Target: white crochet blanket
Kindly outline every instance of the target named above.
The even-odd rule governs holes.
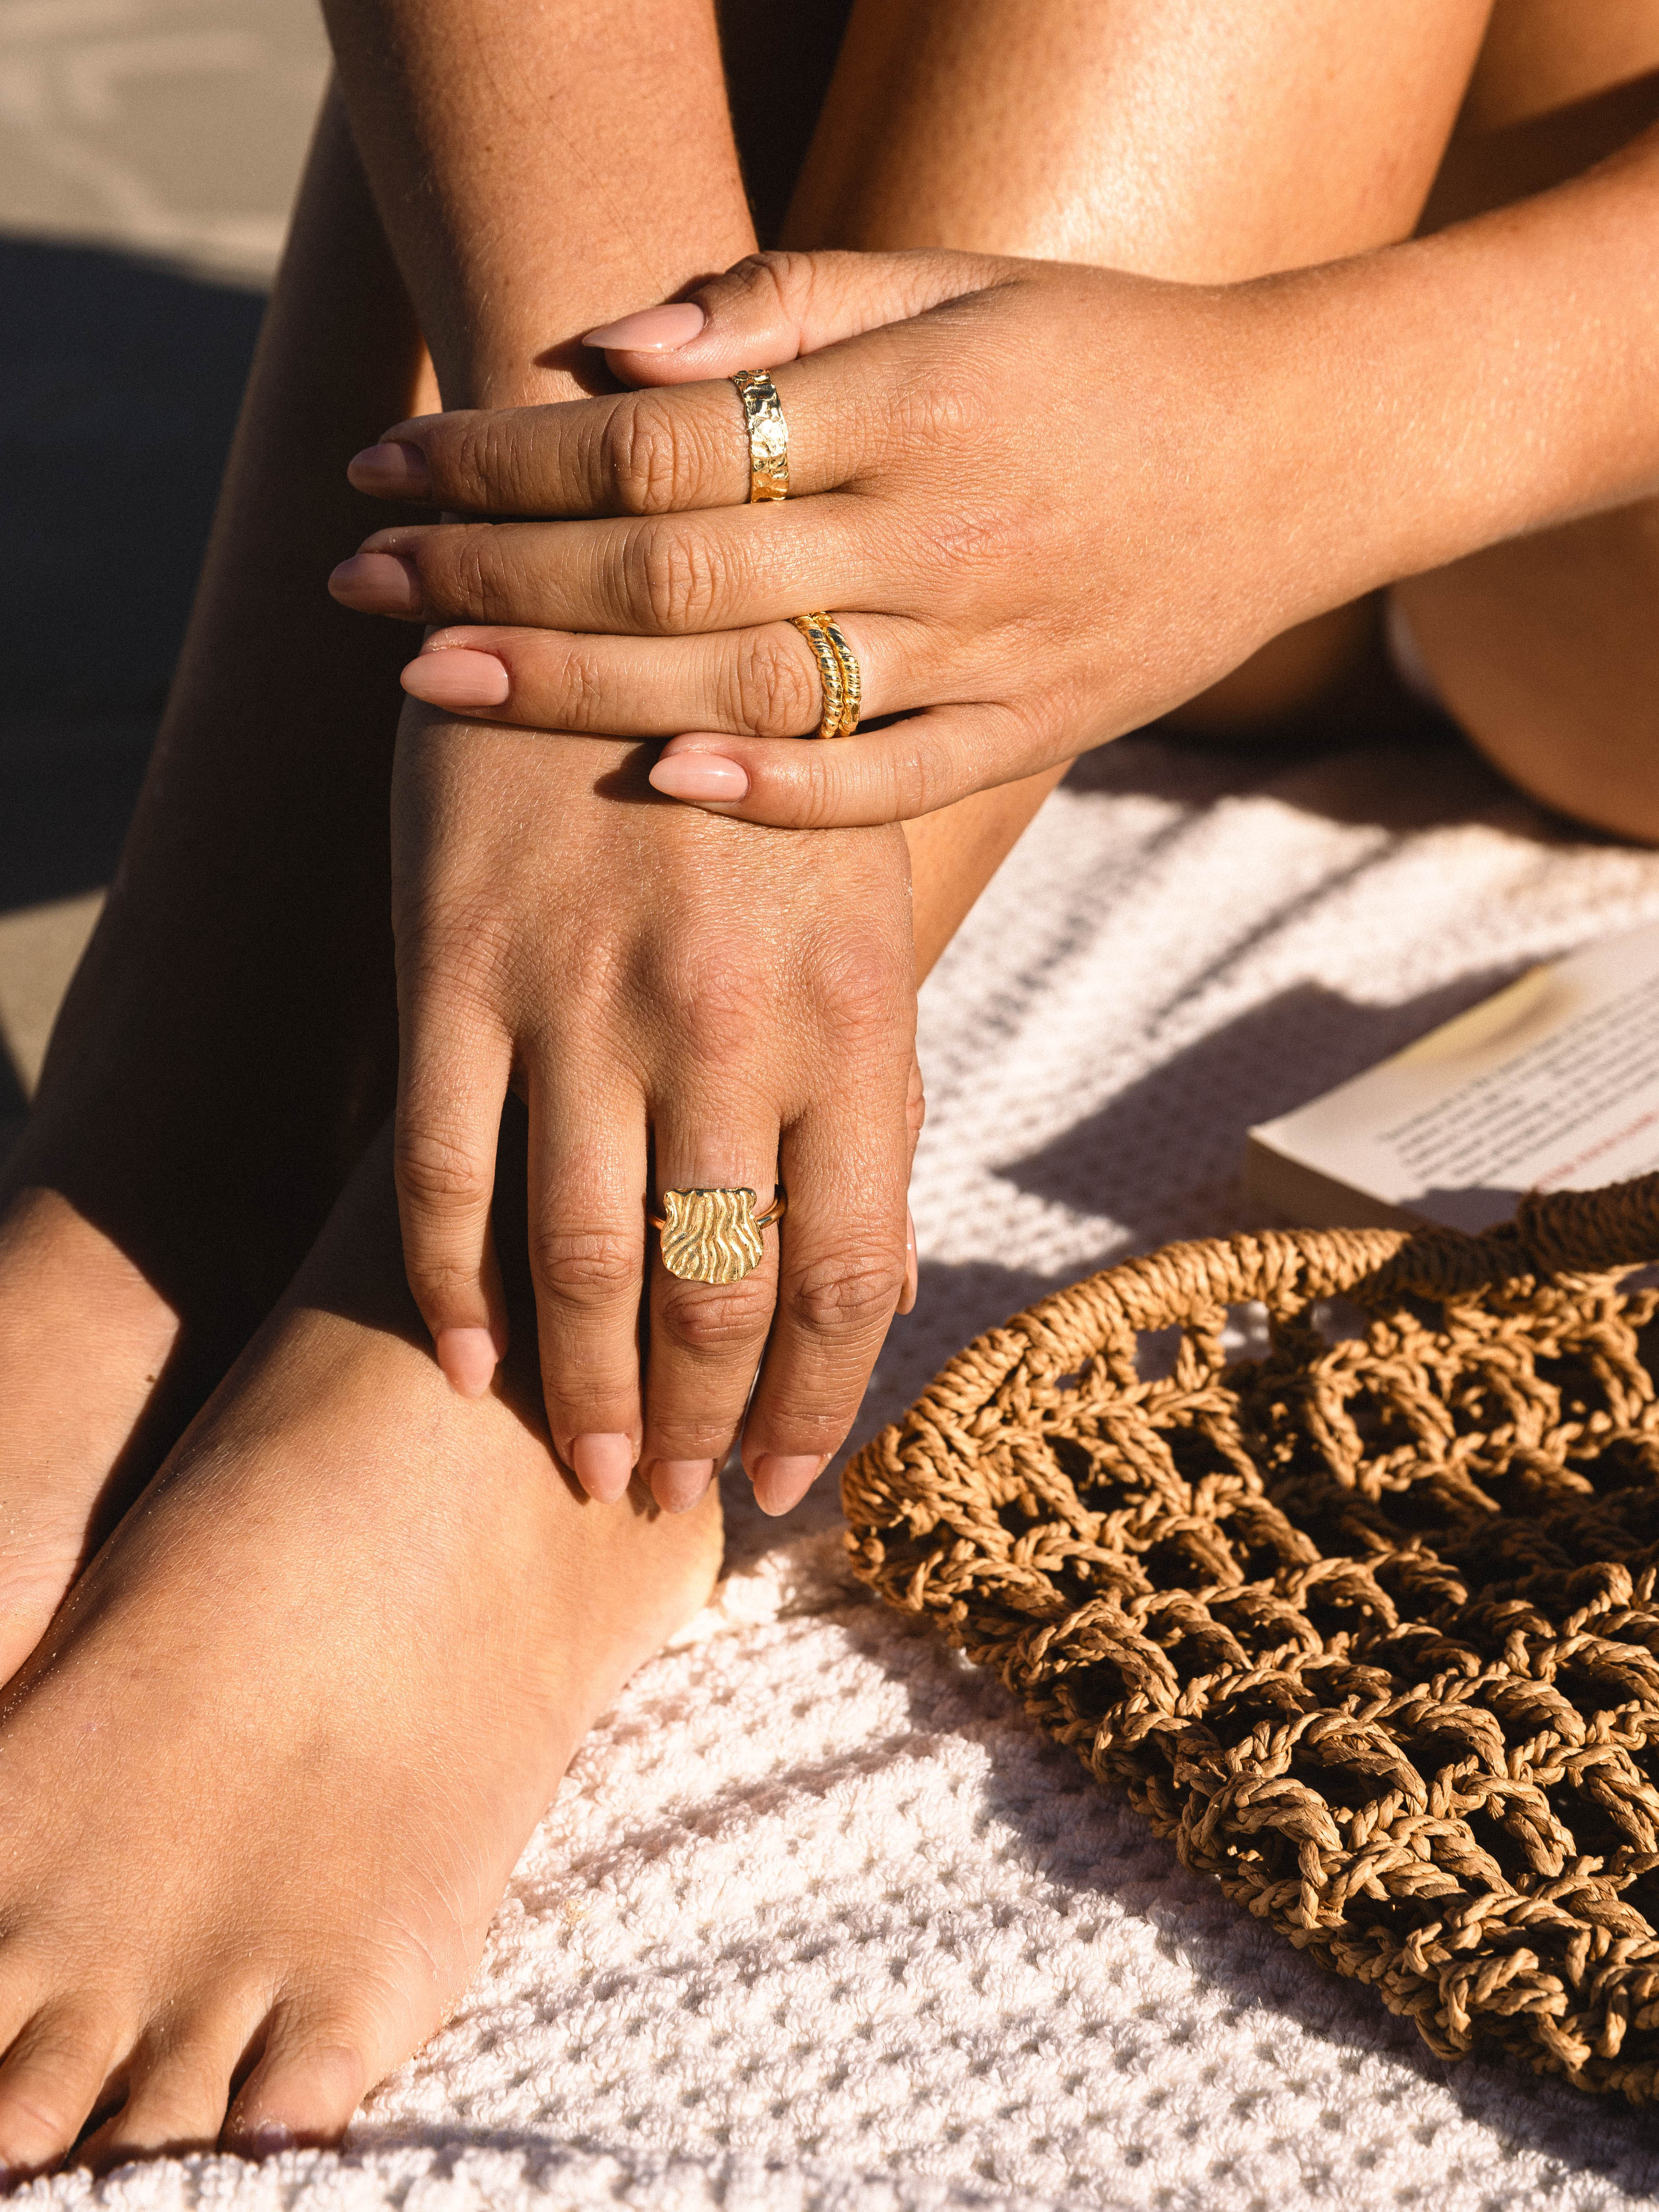
[[[164,2208],[207,2201],[230,2212],[465,2212],[626,2205],[683,2212],[920,2212],[920,2208],[1432,2208],[1432,2212],[1617,2212],[1659,2190],[1659,2136],[1651,2120],[1503,2066],[1443,2066],[1365,1990],[1328,1978],[1182,1869],[1131,1813],[1032,1730],[1002,1690],[846,1580],[829,1498],[780,1528],[732,1496],[730,1575],[714,1605],[635,1680],[587,1741],[520,1869],[475,1984],[451,2024],[370,2100],[342,2154],[296,2154],[262,2168],[195,2159],[33,2185],[35,2199]],[[1167,1237],[1240,1225],[1236,1174],[1244,1129],[1364,1066],[1536,959],[1659,915],[1659,858],[1570,834],[1506,793],[1455,747],[1371,748],[1316,760],[1195,754],[1143,737],[1087,762],[1049,805],[927,988],[922,1032],[931,1108],[914,1188],[923,1267],[920,1310],[895,1329],[860,1433],[896,1413],[947,1355],[1044,1288]]]

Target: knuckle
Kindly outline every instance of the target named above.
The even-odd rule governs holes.
[[[548,671],[550,720],[557,729],[581,732],[604,728],[606,696],[612,700],[611,720],[615,720],[613,686],[607,689],[601,657],[578,637],[559,649],[556,665]]]
[[[683,1348],[698,1356],[714,1357],[741,1352],[752,1357],[766,1337],[776,1296],[772,1284],[752,1276],[736,1285],[717,1286],[691,1284],[665,1275],[657,1301],[658,1325]]]
[[[457,453],[465,505],[483,509],[516,509],[523,503],[526,489],[526,418],[533,418],[535,410],[477,410],[465,418]]]
[[[705,533],[696,526],[679,520],[644,525],[634,532],[623,550],[623,564],[625,592],[634,617],[659,634],[671,635],[720,627],[716,616],[724,596],[720,565]]]
[[[580,1309],[605,1309],[636,1299],[642,1271],[642,1241],[614,1229],[574,1230],[544,1223],[532,1229],[528,1255],[537,1289]]]
[[[678,394],[653,392],[636,394],[610,413],[599,434],[600,477],[619,513],[641,516],[666,513],[692,503],[699,482],[702,458],[699,442]]]
[[[791,1320],[813,1335],[861,1335],[886,1327],[904,1285],[902,1256],[866,1251],[830,1255],[811,1264],[789,1283],[783,1300]]]
[[[685,957],[665,963],[657,985],[662,1014],[674,1033],[706,1061],[718,1063],[732,1060],[750,1051],[765,1033],[769,995],[758,975],[731,957],[699,961]]]
[[[814,258],[808,252],[771,247],[744,257],[706,289],[704,295],[718,311],[742,304],[765,318],[776,312],[784,312],[810,298]]]
[[[393,1166],[395,1184],[402,1197],[422,1210],[439,1212],[468,1210],[489,1200],[492,1187],[486,1163],[463,1135],[430,1125],[400,1119],[395,1132]]]
[[[888,392],[886,428],[892,450],[913,456],[921,452],[957,453],[983,451],[983,440],[998,424],[999,412],[990,383],[954,356],[948,374],[939,374],[938,361],[927,361],[925,372],[909,375]]]
[[[423,1021],[472,1024],[479,1019],[499,1019],[503,988],[523,955],[522,930],[506,909],[498,885],[436,896],[394,898],[394,942],[404,1019],[412,1033]]]
[[[789,737],[815,729],[820,719],[819,678],[815,664],[809,662],[804,643],[792,630],[787,637],[775,631],[759,630],[741,636],[732,666],[730,716],[739,730],[764,737]]]
[[[819,947],[814,966],[812,996],[822,1024],[834,1035],[849,1042],[873,1034],[886,1039],[907,1001],[903,971],[893,945],[873,934],[846,933]]]

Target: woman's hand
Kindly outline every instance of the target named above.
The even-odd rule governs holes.
[[[440,629],[404,676],[411,694],[483,719],[672,740],[652,775],[657,789],[753,820],[799,826],[878,823],[927,813],[979,787],[1030,775],[1148,720],[1206,687],[1297,616],[1310,587],[1297,547],[1307,495],[1289,465],[1265,470],[1260,306],[1243,313],[1233,290],[1167,284],[1090,268],[930,253],[773,255],[746,263],[684,302],[598,333],[619,377],[659,388],[539,409],[443,415],[400,424],[351,469],[358,487],[475,514],[581,520],[446,524],[381,532],[335,574],[336,595],[362,610],[486,628]],[[854,742],[799,746],[820,716],[817,665],[787,616],[835,611],[862,668],[866,727]],[[789,501],[749,507],[747,436],[729,371],[773,363],[791,438]],[[684,342],[651,351],[653,332]]]
[[[619,1498],[637,1459],[663,1505],[694,1504],[741,1428],[744,1464],[763,1507],[779,1513],[796,1503],[848,1432],[908,1276],[905,1193],[921,1104],[914,1058],[915,990],[905,839],[897,829],[851,830],[820,839],[750,829],[665,804],[648,789],[638,748],[467,725],[411,705],[399,732],[393,783],[394,896],[402,1044],[396,1169],[409,1279],[450,1379],[469,1394],[486,1388],[506,1337],[489,1226],[497,1130],[509,1079],[529,1114],[529,1249],[548,1420],[559,1453],[595,1498]],[[750,1186],[763,1206],[777,1181],[789,1204],[754,1273],[728,1288],[678,1279],[664,1270],[645,1212],[669,1188]],[[647,1275],[648,1347],[642,1407],[640,1324]]]

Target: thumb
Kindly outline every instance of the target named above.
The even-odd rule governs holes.
[[[612,373],[624,384],[659,386],[725,378],[742,369],[775,367],[984,289],[1004,275],[1007,264],[988,256],[923,250],[893,253],[770,252],[754,256],[689,291],[682,300],[639,312],[586,334],[583,343],[605,351]]]

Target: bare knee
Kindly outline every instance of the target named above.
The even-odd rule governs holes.
[[[1626,838],[1659,844],[1659,501],[1650,501],[1502,545],[1395,587],[1428,674],[1445,708],[1478,747],[1519,787],[1564,814]]]

